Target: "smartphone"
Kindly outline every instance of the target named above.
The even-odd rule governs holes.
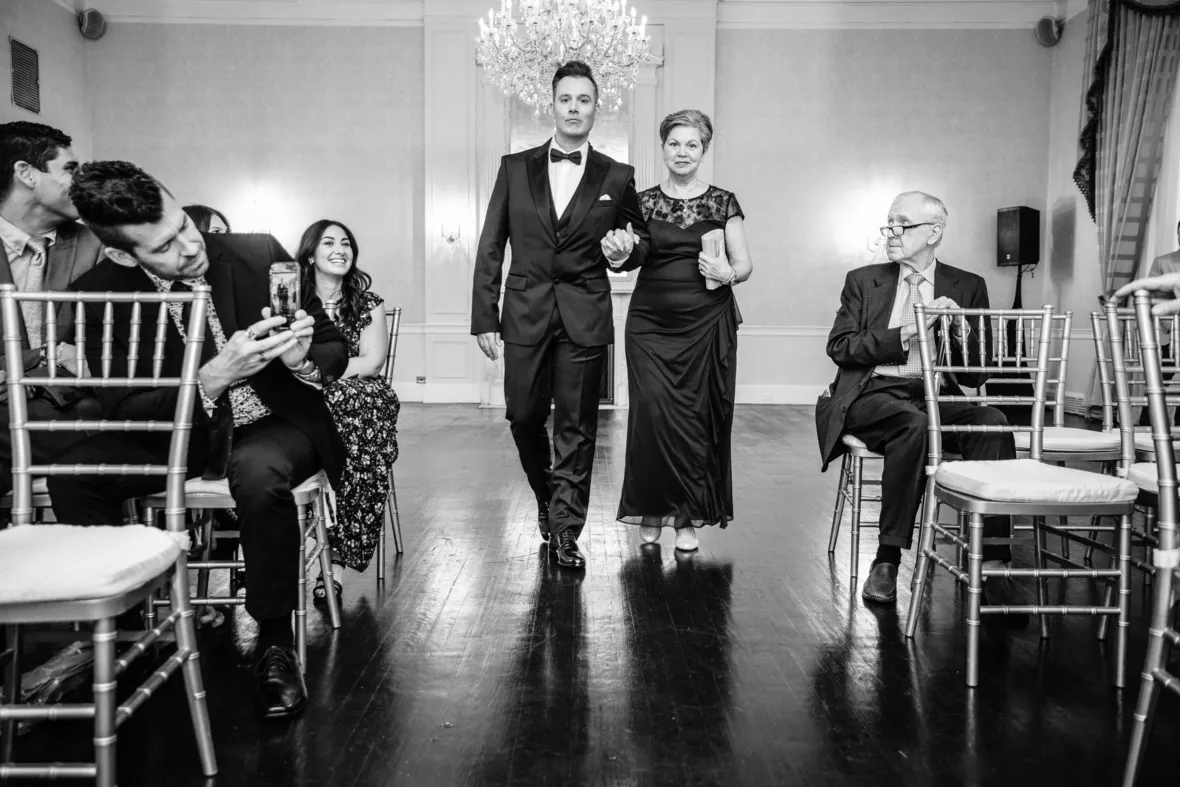
[[[269,272],[270,309],[272,317],[281,316],[285,318],[285,324],[290,324],[294,319],[295,312],[300,308],[301,298],[301,274],[299,265],[295,262],[276,262],[271,264]]]

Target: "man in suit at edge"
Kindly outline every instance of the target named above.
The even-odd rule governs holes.
[[[618,163],[590,147],[588,140],[595,118],[598,90],[589,66],[573,60],[560,67],[553,77],[554,138],[539,147],[503,157],[479,242],[473,282],[472,329],[481,350],[493,361],[504,347],[506,412],[522,465],[538,502],[539,530],[562,567],[583,568],[586,563],[576,541],[584,526],[589,499],[602,368],[614,333],[608,266],[625,271],[642,265],[648,248],[648,235],[635,188],[633,167]],[[512,260],[505,284],[503,316],[498,307],[505,243],[512,242]],[[554,415],[552,464],[546,423],[552,401]]]
[[[101,255],[101,244],[89,230],[77,222],[78,215],[68,193],[78,162],[69,136],[47,125],[20,121],[0,124],[0,237],[5,253],[0,258],[0,283],[13,284],[21,291],[65,291],[73,280],[93,267]],[[98,402],[91,396],[70,390],[55,397],[50,394],[29,399],[30,415],[37,420],[73,420],[98,414]],[[31,370],[45,363],[45,304],[21,303],[25,369]],[[67,448],[85,436],[80,432],[32,432],[31,443],[34,463],[51,463]],[[11,435],[7,427],[0,429],[0,497],[11,489]],[[73,309],[64,303],[57,312],[57,335],[59,342],[72,340]],[[8,420],[7,388],[2,386],[6,373],[0,368],[0,408],[6,425]],[[73,351],[60,347],[59,362],[72,372]]]
[[[947,210],[941,200],[921,192],[906,192],[895,198],[888,215],[888,227],[882,227],[889,263],[864,266],[847,273],[839,308],[827,344],[827,353],[839,368],[835,381],[816,404],[816,423],[824,471],[843,451],[841,436],[847,433],[863,441],[869,449],[884,456],[879,548],[861,595],[868,602],[893,603],[901,551],[912,546],[913,525],[924,494],[927,441],[927,415],[913,306],[917,298],[932,307],[990,308],[985,279],[941,262],[935,257],[947,224]],[[1012,433],[950,434],[943,445],[969,460],[1013,459],[1016,455]],[[1008,422],[999,410],[966,403],[950,403],[939,406],[943,424],[1003,425]],[[984,338],[969,330],[967,336],[952,335],[952,357],[961,365],[964,346],[974,358],[981,339],[991,351],[990,325]],[[1012,559],[1008,544],[984,546],[984,561],[991,569]],[[1009,517],[984,517],[985,537],[1006,537],[1010,532]],[[963,374],[943,382],[946,390],[959,394],[960,384],[975,388],[985,382],[985,375]],[[1027,623],[1027,618],[1012,618],[1008,625]]]
[[[259,711],[266,718],[291,718],[306,706],[307,692],[293,647],[291,616],[296,607],[300,533],[291,489],[323,468],[337,485],[346,453],[323,399],[322,388],[344,372],[349,357],[345,340],[325,313],[309,282],[291,323],[269,315],[269,266],[272,259],[291,259],[272,237],[265,251],[249,236],[201,235],[169,191],[150,175],[128,162],[99,161],[81,167],[70,192],[83,219],[103,243],[106,259],[74,283],[74,289],[91,292],[165,292],[207,283],[212,292],[188,462],[189,476],[227,477],[237,508],[249,583],[245,610],[259,623],[255,652]],[[49,484],[57,520],[80,525],[121,524],[123,500],[163,490],[163,479],[137,477],[53,476]],[[90,437],[69,450],[60,461],[71,463],[164,463],[169,436],[109,433]],[[178,389],[102,389],[100,395],[104,410],[111,419],[164,420],[172,418]],[[130,303],[116,306],[112,375],[126,377],[130,342]],[[163,376],[178,376],[183,353],[183,306],[177,303],[169,321]],[[100,362],[101,331],[91,330],[86,353],[92,369]],[[152,358],[154,331],[141,334],[139,358]],[[159,305],[144,305],[142,324],[153,325]],[[101,325],[102,304],[88,306],[88,322]],[[149,374],[150,364],[139,364],[139,375]]]

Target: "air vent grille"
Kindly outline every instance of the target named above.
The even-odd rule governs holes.
[[[10,37],[12,84],[12,99],[14,104],[36,114],[40,114],[39,65],[39,56],[36,50]]]

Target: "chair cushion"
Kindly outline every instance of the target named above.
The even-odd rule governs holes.
[[[220,504],[231,508],[234,504],[227,479],[211,480],[197,478],[186,481],[185,490],[190,508],[202,507],[198,504],[218,504],[217,498],[223,498]],[[324,471],[319,471],[291,491],[299,503],[299,498],[329,487],[329,481]],[[147,499],[157,502],[161,501],[164,496],[162,492]],[[208,498],[215,498],[211,502]]]
[[[0,530],[0,604],[86,600],[119,596],[164,573],[179,557],[182,547],[176,536],[155,528],[140,525],[114,526],[26,525]]]
[[[1128,472],[1128,480],[1137,485],[1137,487],[1143,490],[1154,494],[1158,494],[1158,477],[1157,464],[1154,462],[1133,463]]]
[[[935,476],[936,483],[944,488],[982,499],[1003,502],[1083,504],[1125,503],[1134,501],[1138,494],[1138,488],[1130,481],[1082,470],[1060,467],[1030,459],[990,461],[964,461],[940,464]]]
[[[1134,440],[1135,450],[1139,452],[1154,454],[1155,450],[1155,445],[1151,431],[1136,431],[1134,434]],[[1180,438],[1174,435],[1173,439],[1174,453],[1180,453]]]
[[[1076,428],[1052,426],[1043,428],[1043,448],[1045,452],[1090,452],[1109,451],[1116,454],[1121,448],[1121,437],[1117,431],[1105,432]],[[1031,432],[1014,432],[1015,447],[1019,451],[1029,451]]]
[[[868,450],[866,445],[859,439],[849,434],[844,434],[841,439],[848,452],[856,456],[881,458],[881,455]]]

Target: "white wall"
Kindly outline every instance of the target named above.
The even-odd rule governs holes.
[[[4,47],[0,60],[0,123],[22,120],[43,123],[58,128],[73,138],[75,152],[84,159],[89,157],[91,149],[90,101],[87,93],[85,64],[88,44],[79,33],[72,13],[52,0],[3,0],[0,4],[0,42]],[[41,114],[34,114],[13,104],[10,96],[11,74],[11,57],[7,38],[11,37],[38,51],[39,58]]]

